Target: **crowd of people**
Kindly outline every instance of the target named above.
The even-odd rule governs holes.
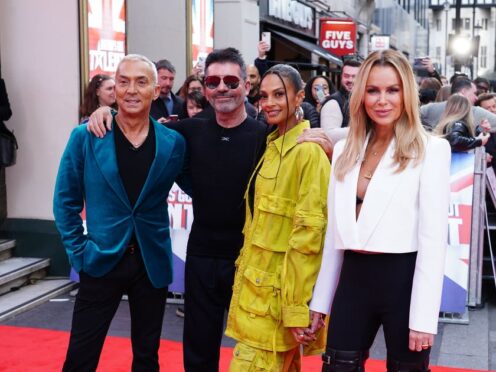
[[[192,197],[195,216],[187,244],[183,344],[185,371],[218,371],[225,315],[228,311],[226,334],[237,341],[229,371],[300,371],[302,354],[322,353],[323,371],[363,371],[368,351],[381,324],[386,337],[388,371],[429,371],[429,353],[436,335],[447,242],[450,156],[452,151],[468,151],[486,145],[490,162],[492,133],[496,126],[496,98],[488,81],[457,75],[449,83],[437,73],[428,57],[421,62],[429,76],[420,81],[405,56],[395,50],[374,51],[362,62],[352,59],[344,61],[339,81],[319,74],[305,83],[296,68],[267,61],[267,43],[259,42],[257,59],[248,66],[235,48],[213,50],[205,60],[204,70],[196,68],[174,95],[175,67],[166,59],[153,63],[143,56],[129,54],[119,63],[115,77],[96,75],[90,83],[80,112],[84,124],[75,129],[63,154],[55,190],[54,215],[72,266],[80,273],[81,283],[76,299],[70,341],[63,371],[95,370],[108,328],[122,294],[128,293],[132,322],[133,371],[158,370],[158,349],[167,288],[171,281],[172,261],[166,200],[173,181]],[[85,204],[88,235],[83,234],[80,212]]]

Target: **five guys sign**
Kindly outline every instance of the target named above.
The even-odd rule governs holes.
[[[338,19],[322,18],[320,21],[320,44],[323,48],[337,56],[344,56],[354,54],[356,50],[356,25],[352,20],[344,19]]]

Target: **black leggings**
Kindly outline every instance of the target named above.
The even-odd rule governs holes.
[[[336,350],[361,351],[370,349],[381,323],[384,330],[388,360],[410,363],[419,363],[426,360],[429,356],[430,349],[419,352],[413,352],[408,349],[409,337],[409,314],[412,285],[417,253],[391,254],[364,254],[347,250],[344,254],[344,259],[338,286],[336,292],[331,311],[327,343],[328,348]]]

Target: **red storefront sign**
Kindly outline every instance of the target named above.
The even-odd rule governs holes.
[[[344,56],[354,54],[356,50],[356,25],[351,19],[336,19],[322,18],[320,21],[320,45],[325,49],[337,56]]]

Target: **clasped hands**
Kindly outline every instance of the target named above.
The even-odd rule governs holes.
[[[309,326],[305,328],[301,327],[291,327],[290,330],[293,336],[297,342],[303,345],[307,345],[317,339],[317,332],[325,326],[325,314],[320,313],[312,311],[310,311],[310,319]]]

